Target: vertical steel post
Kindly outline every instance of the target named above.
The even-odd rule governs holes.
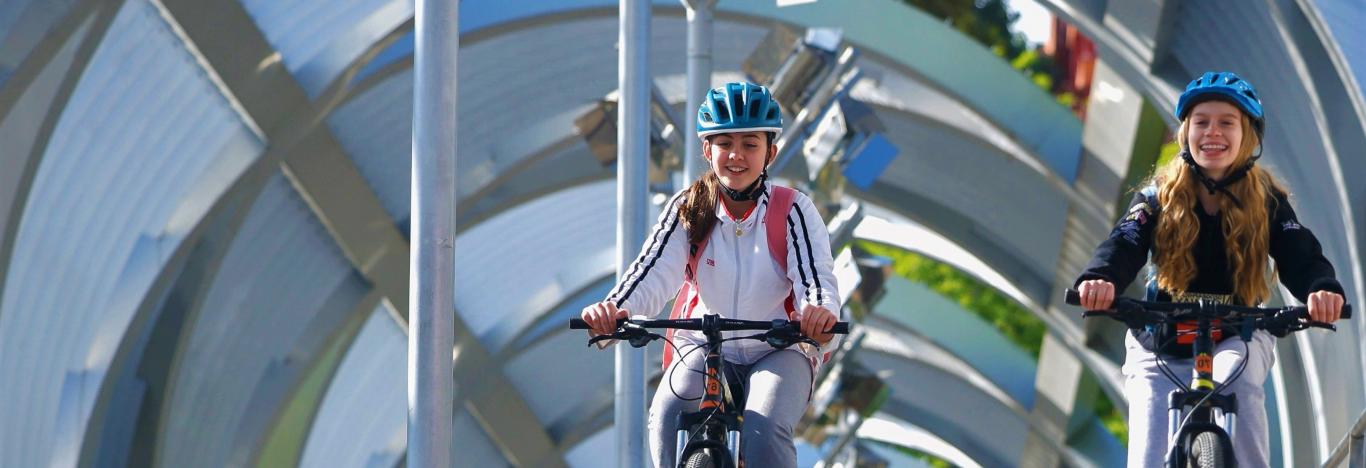
[[[649,154],[651,87],[648,59],[651,6],[649,0],[621,0],[619,14],[619,86],[617,167],[618,171],[617,277],[622,278],[644,240],[646,228],[647,168]],[[645,467],[643,439],[645,428],[644,350],[621,345],[615,349],[615,423],[618,444],[617,465],[623,468]],[[630,311],[634,313],[648,313],[653,311]]]
[[[456,111],[457,103],[458,0],[417,0],[415,7],[415,70],[412,156],[411,233],[409,309],[407,465],[414,467],[453,467],[453,361],[454,319],[453,297],[454,275]]]
[[[710,88],[713,68],[712,57],[713,17],[716,0],[681,0],[686,9],[687,21],[687,78],[686,99],[687,105],[683,113],[683,120],[680,132],[685,142],[685,153],[683,163],[683,188],[692,182],[706,171],[701,156],[701,140],[695,137],[694,125],[697,112]]]

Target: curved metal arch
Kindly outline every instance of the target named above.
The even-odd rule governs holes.
[[[1080,156],[1080,123],[1068,112],[1025,78],[1012,70],[997,57],[914,9],[898,4],[868,2],[853,10],[815,5],[777,9],[763,6],[722,4],[717,19],[760,25],[775,21],[801,27],[843,25],[851,40],[867,47],[865,52],[967,105],[1036,159],[1024,161],[1071,198],[1079,197],[1070,187]],[[462,27],[471,37],[471,44],[486,38],[538,26],[548,22],[616,14],[605,2],[580,0],[559,5],[529,6],[509,11],[477,11],[469,13],[472,20],[462,23]],[[889,17],[904,23],[908,21],[925,27],[909,28],[902,25],[879,32],[859,24],[862,19]],[[664,16],[677,16],[683,12],[677,4],[656,0],[656,10]],[[962,49],[955,60],[944,62],[941,46],[946,42]],[[393,73],[395,68],[411,67],[411,60],[403,59],[384,66],[386,73]],[[349,94],[356,95],[374,84],[378,77],[369,76]],[[1095,219],[1108,221],[1109,213],[1094,213]],[[1002,92],[1001,96],[984,96],[983,90]],[[962,53],[975,56],[976,60],[961,60]],[[906,34],[934,35],[930,37],[901,37]],[[977,64],[975,68],[958,65],[965,62]],[[926,68],[923,63],[932,63],[940,68]]]
[[[8,118],[29,91],[34,89],[37,81],[72,39],[77,40],[74,51],[66,70],[59,72],[59,83],[52,92],[50,105],[43,114],[30,117],[41,123],[28,135],[22,134],[13,136],[33,138],[27,146],[22,139],[11,140],[9,151],[15,151],[0,164],[8,174],[0,177],[0,203],[6,204],[0,210],[0,295],[4,291],[19,225],[23,222],[25,207],[35,175],[57,124],[104,35],[122,6],[122,2],[101,2],[86,0],[72,7],[68,13],[49,33],[0,89],[0,129],[8,130],[18,122]]]
[[[908,236],[885,237],[874,240],[888,243],[904,250],[911,251],[937,259],[990,285],[999,292],[1013,299],[1040,319],[1049,329],[1049,333],[1060,340],[1068,351],[1084,364],[1094,374],[1110,395],[1122,395],[1123,383],[1118,370],[1119,365],[1098,352],[1086,347],[1084,334],[1077,325],[1047,312],[1042,303],[1019,290],[1011,287],[1019,283],[1010,277],[1010,272],[999,272],[999,266],[989,262],[977,263],[974,257],[968,257],[976,253],[957,243],[952,235],[948,235],[930,225],[926,225],[927,229],[942,237],[944,241],[961,253],[973,252],[968,255],[946,255],[942,252],[932,252],[925,249]],[[895,205],[887,210],[907,219],[916,219],[915,214]],[[885,206],[875,200],[869,200],[876,204]],[[1005,286],[1000,283],[1004,278]]]

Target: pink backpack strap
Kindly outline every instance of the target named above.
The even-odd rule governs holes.
[[[770,253],[783,275],[787,275],[787,255],[788,251],[787,234],[788,230],[787,216],[795,202],[796,190],[778,185],[772,185],[773,189],[763,221],[766,225],[767,241]],[[790,318],[795,312],[795,298],[791,291],[784,305]]]
[[[696,287],[696,274],[700,256],[704,253],[709,241],[709,234],[698,243],[689,245],[688,263],[685,270],[684,281],[677,293],[672,306],[669,319],[687,318],[698,302],[698,291]],[[663,349],[663,369],[667,372],[672,359],[672,347],[665,345]],[[672,342],[674,330],[669,328],[666,332],[666,338],[668,342]]]

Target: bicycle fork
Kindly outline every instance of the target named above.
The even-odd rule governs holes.
[[[1185,444],[1186,436],[1212,430],[1222,431],[1230,444],[1235,436],[1237,403],[1236,395],[1223,395],[1215,393],[1216,386],[1213,379],[1213,355],[1214,343],[1210,332],[1211,324],[1208,318],[1200,317],[1198,321],[1197,332],[1193,345],[1195,355],[1192,372],[1192,383],[1190,391],[1176,390],[1168,395],[1168,462],[1178,462],[1175,466],[1184,466],[1185,450],[1190,448]],[[1187,407],[1191,413],[1188,424],[1183,427],[1182,422]]]

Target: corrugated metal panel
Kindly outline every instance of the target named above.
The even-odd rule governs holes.
[[[617,87],[615,47],[617,28],[616,17],[595,17],[538,25],[532,29],[503,34],[466,45],[460,49],[459,132],[457,191],[461,197],[483,189],[510,168],[515,168],[540,149],[560,139],[575,135],[574,119],[586,112],[588,107]],[[412,96],[412,73],[408,70],[389,77],[349,101],[328,118],[329,126],[396,222],[404,226],[409,216]],[[655,20],[650,67],[655,76],[685,73],[686,34],[685,23],[677,18]],[[713,60],[717,70],[736,69],[767,31],[762,27],[718,20]],[[586,163],[597,164],[595,159],[584,157]]]
[[[1011,466],[1023,449],[1028,430],[1027,416],[1018,409],[1002,404],[992,388],[982,386],[971,378],[975,373],[931,345],[918,343],[912,337],[893,337],[880,329],[868,328],[870,334],[856,358],[866,368],[884,370],[884,380],[893,391],[881,411],[926,429],[945,440],[985,466]],[[991,431],[982,431],[978,425],[964,423],[968,421],[991,421]]]
[[[616,447],[615,443],[616,437],[615,427],[609,427],[587,438],[567,451],[565,457],[568,465],[574,468],[594,468],[603,466],[606,460],[610,460],[611,454],[615,453]]]
[[[455,306],[472,331],[490,347],[487,332],[503,321],[522,322],[554,305],[566,296],[600,275],[591,265],[614,265],[616,199],[614,181],[604,181],[566,190],[522,204],[465,232],[456,240],[456,257]]]
[[[0,89],[4,86],[8,79],[19,66],[34,50],[51,30],[55,26],[70,13],[75,0],[47,0],[43,1],[25,0],[7,0],[0,3]]]
[[[917,79],[906,75],[895,66],[884,63],[872,57],[865,57],[858,63],[865,76],[849,94],[858,100],[892,108],[934,120],[985,141],[1022,161],[1037,161],[1037,156],[1029,153],[1017,142],[972,108]]]
[[[330,115],[327,122],[337,140],[350,157],[385,209],[399,225],[406,225],[410,213],[413,99],[413,75],[410,69],[392,76],[349,101]],[[459,150],[457,156],[457,190],[462,191],[463,179],[459,174],[464,172]],[[459,143],[462,149],[470,136],[462,134]]]
[[[864,52],[881,54],[915,71],[924,79],[964,102],[1012,135],[1064,180],[1074,181],[1081,154],[1081,123],[1068,109],[1057,103],[1055,99],[985,47],[918,9],[893,0],[866,0],[858,2],[816,2],[793,7],[775,8],[771,2],[720,2],[717,8],[760,15],[804,25],[841,28],[847,40],[860,46]]]
[[[521,352],[504,366],[506,374],[543,426],[557,426],[561,424],[571,427],[584,421],[561,421],[567,416],[581,415],[583,405],[595,403],[611,403],[614,354],[610,349],[605,351],[585,346],[588,336],[580,331],[566,331],[548,336]]]
[[[203,206],[181,207],[185,198],[215,198],[226,187],[218,180],[241,171],[262,149],[150,4],[131,0],[119,12],[70,100],[37,171],[17,234],[0,312],[0,395],[0,457],[0,466],[36,466],[48,464],[56,432],[84,434],[84,422],[99,381],[139,299],[184,234],[179,220],[200,218]],[[62,388],[81,389],[73,393],[55,391]]]
[[[1357,84],[1364,88],[1360,91],[1366,94],[1366,29],[1361,28],[1361,24],[1366,24],[1366,4],[1358,0],[1313,0],[1314,5],[1318,7],[1321,17],[1328,26],[1337,47],[1346,59],[1352,73],[1356,78]]]
[[[315,97],[340,72],[374,43],[413,16],[412,0],[336,0],[328,2],[300,0],[241,0],[242,5],[252,17],[269,42],[278,50],[285,65],[310,95]]]
[[[969,217],[974,223],[974,229],[1017,257],[1024,260],[1042,277],[1051,278],[1056,264],[1068,204],[1066,198],[1033,170],[987,143],[968,134],[956,135],[908,116],[883,113],[882,118],[888,129],[886,134],[902,151],[878,180],[910,192],[920,194]],[[915,206],[897,207],[914,213]],[[1014,203],[1001,203],[1005,200],[1018,201]]]
[[[930,341],[967,363],[1024,408],[1034,408],[1035,396],[1036,362],[1032,356],[1004,336],[997,328],[968,311],[959,304],[931,290],[925,285],[896,276],[886,280],[886,294],[875,307],[875,313],[889,321],[916,331]]]
[[[309,207],[282,175],[275,175],[267,182],[218,270],[211,287],[181,346],[163,413],[164,427],[159,445],[160,459],[168,466],[216,466],[245,463],[253,440],[235,440],[264,433],[264,417],[279,409],[268,404],[281,400],[277,389],[300,377],[314,357],[298,343],[329,335],[368,290],[365,280],[356,273],[321,223],[314,218]],[[266,408],[251,407],[253,398],[265,398]]]
[[[357,467],[392,468],[406,451],[406,372],[407,335],[397,326],[385,304],[380,304],[371,315],[346,354],[328,388],[309,433],[300,464],[304,467]]]

